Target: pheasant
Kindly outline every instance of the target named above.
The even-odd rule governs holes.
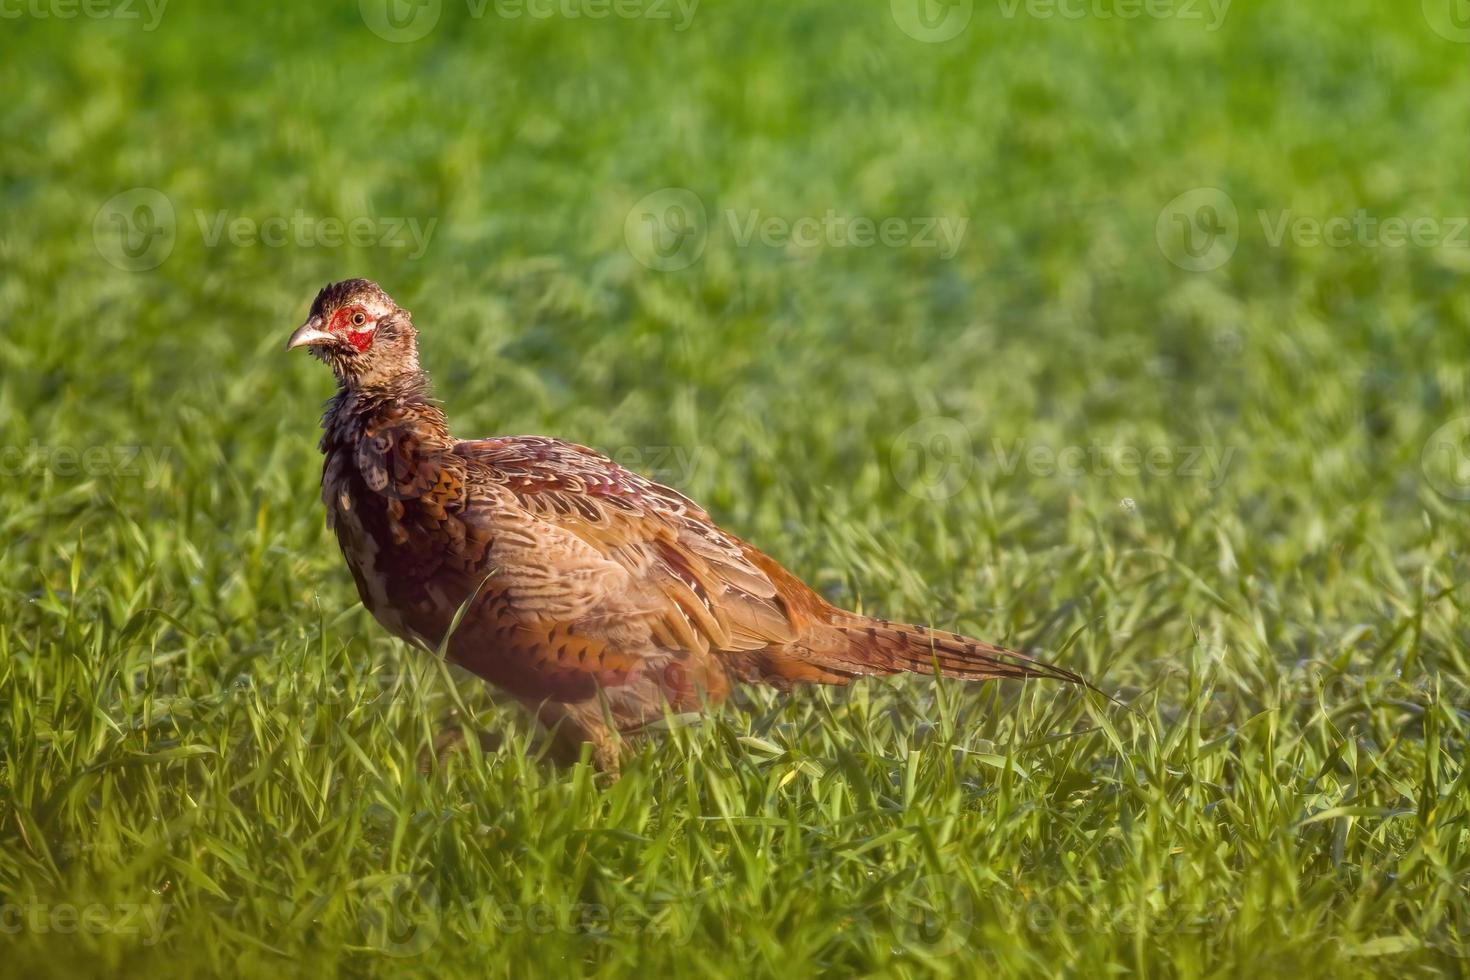
[[[935,671],[966,680],[1039,677],[1087,683],[1068,670],[959,634],[868,617],[836,608],[762,551],[718,527],[704,510],[678,492],[634,473],[589,448],[551,438],[528,436],[467,441],[454,438],[420,367],[412,317],[371,280],[352,279],[327,286],[316,296],[307,319],[289,338],[288,350],[305,347],[333,369],[339,387],[322,417],[323,502],[362,601],[383,628],[407,641],[434,650],[525,703],[564,747],[591,742],[594,763],[615,771],[622,736],[662,717],[665,711],[691,712],[722,701],[735,683],[843,685],[863,676]]]

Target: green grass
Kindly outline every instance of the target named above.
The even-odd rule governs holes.
[[[0,970],[12,975],[544,975],[1077,974],[1366,976],[1464,973],[1470,929],[1470,671],[1463,450],[1470,356],[1463,138],[1466,48],[1434,33],[1417,4],[1235,2],[1216,31],[1183,19],[1040,18],[982,1],[964,33],[942,44],[914,41],[879,0],[701,5],[685,31],[657,21],[474,18],[455,0],[421,41],[383,42],[347,2],[266,10],[170,5],[154,30],[120,19],[7,18],[0,137]],[[619,783],[539,761],[525,714],[385,636],[360,607],[317,500],[316,414],[331,385],[321,365],[280,350],[320,284],[349,275],[373,276],[417,315],[427,365],[461,434],[547,433],[596,446],[683,489],[839,602],[1031,648],[1088,674],[1130,709],[1047,684],[966,687],[917,677],[783,698],[752,690],[731,710],[636,748]],[[749,216],[818,217],[969,218],[959,249],[740,244]],[[432,220],[427,248],[214,240],[216,217],[260,221],[309,217]],[[702,257],[679,271],[645,268],[624,239],[630,209],[663,187],[688,188],[708,213]],[[1212,186],[1234,203],[1238,244],[1228,261],[1200,272],[1172,261],[1170,200]],[[105,201],[138,186],[161,194],[176,213],[171,251],[156,268],[128,271]],[[1363,209],[1377,218],[1433,219],[1440,245],[1272,241],[1282,215],[1321,221]],[[419,753],[465,714],[506,741],[419,774]]]

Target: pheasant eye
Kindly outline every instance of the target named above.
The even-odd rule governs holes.
[[[360,306],[352,306],[334,311],[328,331],[333,334],[344,339],[359,352],[364,352],[372,345],[376,325],[373,318]]]

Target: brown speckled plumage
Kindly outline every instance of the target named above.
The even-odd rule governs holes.
[[[323,419],[323,501],[364,603],[383,626],[402,638],[437,650],[462,606],[465,614],[445,647],[451,659],[527,703],[564,738],[593,741],[599,765],[617,766],[617,736],[673,711],[690,711],[725,698],[732,682],[844,684],[862,675],[934,671],[965,679],[1044,677],[1080,682],[1069,671],[957,634],[863,617],[835,608],[768,556],[718,527],[695,503],[585,447],[543,437],[511,437],[464,442],[451,437],[443,412],[430,402],[410,316],[370,280],[349,280],[324,288],[289,346],[308,346],[335,371],[340,386]]]

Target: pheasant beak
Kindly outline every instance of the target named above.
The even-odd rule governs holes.
[[[316,346],[336,340],[333,335],[321,329],[322,320],[318,317],[313,317],[297,328],[289,338],[287,346],[288,351],[305,346]]]

